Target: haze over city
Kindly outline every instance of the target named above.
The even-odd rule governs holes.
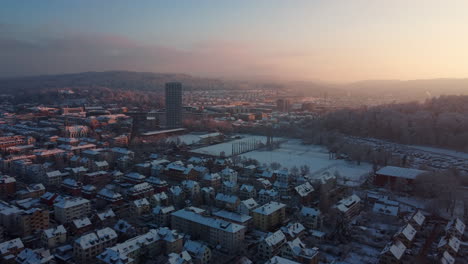
[[[55,1],[16,1],[5,0],[0,11],[0,76],[4,77],[94,71],[118,70],[185,73],[205,77],[216,77],[232,79],[242,79],[319,80],[337,82],[365,80],[456,78],[468,78],[468,35],[466,31],[468,2],[463,0],[453,0],[446,2],[435,0],[405,0],[383,1],[362,0],[344,1],[331,0],[313,1],[279,1],[275,0],[245,1],[141,1],[137,4],[126,1],[77,1],[73,2]]]

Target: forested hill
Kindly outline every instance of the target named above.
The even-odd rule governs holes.
[[[188,89],[215,89],[229,88],[233,85],[217,79],[203,78],[195,77],[184,74],[172,74],[156,73],[140,72],[118,71],[109,71],[105,72],[89,72],[68,74],[52,75],[46,75],[27,77],[6,78],[0,79],[0,92],[14,92],[20,90],[30,90],[47,88],[84,87],[105,87],[113,89],[130,90],[148,90],[155,91],[163,88],[166,82],[175,81],[179,81],[184,83],[184,87]]]
[[[423,103],[411,103],[384,105],[370,108],[366,108],[351,110],[343,110],[332,113],[326,116],[322,121],[322,125],[327,131],[334,130],[347,134],[362,137],[370,137],[384,139],[404,144],[423,145],[442,147],[462,151],[468,152],[468,96],[442,96],[440,97],[427,100]]]

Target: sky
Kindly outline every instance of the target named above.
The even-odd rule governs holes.
[[[205,77],[238,78],[254,78],[290,80],[317,80],[343,82],[362,80],[393,79],[468,78],[468,0],[235,0],[189,0],[173,1],[143,0],[135,1],[113,0],[86,0],[74,1],[52,0],[31,1],[21,0],[0,0],[0,77],[114,70],[184,73]]]

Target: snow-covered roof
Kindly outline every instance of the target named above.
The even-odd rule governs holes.
[[[132,173],[127,173],[125,176],[125,178],[135,180],[144,180],[146,177],[143,175],[139,173],[135,172],[130,172]]]
[[[291,237],[295,237],[297,236],[306,230],[304,226],[300,223],[296,222],[294,223],[290,223],[286,226],[284,226],[280,228],[282,232],[290,236]]]
[[[254,186],[245,184],[244,184],[240,187],[240,191],[251,192],[253,192],[255,190]]]
[[[197,256],[197,258],[202,258],[204,254],[207,250],[209,250],[207,246],[204,244],[200,242],[191,240],[187,240],[184,244],[184,249],[192,255],[195,256]]]
[[[175,209],[174,206],[170,205],[172,206],[167,206],[163,207],[159,206],[153,208],[152,212],[154,213],[152,214],[167,214],[172,212],[176,210]]]
[[[225,210],[219,210],[221,211],[213,212],[213,216],[218,217],[232,221],[239,223],[245,223],[252,219],[252,217],[248,215],[245,215],[227,211]]]
[[[221,179],[221,176],[217,173],[207,173],[209,174],[205,174],[203,177],[203,180],[211,181]]]
[[[257,213],[265,215],[269,215],[285,207],[287,205],[277,202],[273,201],[264,205],[253,210],[254,213]]]
[[[102,197],[102,198],[115,200],[122,199],[122,195],[120,193],[116,192],[115,191],[108,188],[103,188],[98,192],[98,196]]]
[[[267,264],[301,264],[298,262],[294,261],[284,258],[277,256],[275,256],[271,258],[271,259],[264,263]]]
[[[60,225],[54,228],[50,228],[43,231],[46,237],[49,238],[49,239],[62,234],[66,234],[66,230],[64,226],[62,225]]]
[[[306,182],[300,185],[295,187],[296,192],[300,195],[298,196],[304,197],[308,195],[314,191],[314,189],[310,183],[308,182]]]
[[[24,248],[24,245],[21,239],[20,238],[16,238],[2,243],[0,243],[0,255],[4,255],[8,253],[10,249],[20,248]]]
[[[207,226],[231,233],[235,233],[241,231],[247,227],[219,219],[203,216],[190,210],[186,209],[182,209],[171,214],[173,216],[179,217],[202,225]]]
[[[112,247],[108,248],[103,252],[96,257],[104,263],[116,264],[114,263],[127,263],[132,260],[128,255],[132,255],[133,252],[138,251],[141,247],[150,245],[160,240],[164,240],[170,242],[172,242],[182,238],[182,236],[175,231],[165,227],[164,228],[154,229],[149,230],[147,233],[137,236],[126,241],[118,244]]]
[[[279,230],[277,231],[269,234],[264,240],[264,241],[268,246],[272,247],[276,247],[286,242],[286,238],[284,234],[281,230]]]
[[[454,236],[448,236],[450,237],[445,236],[443,237],[442,237],[438,244],[438,248],[444,247],[444,246],[448,245],[454,252],[458,252],[458,249],[459,251],[461,241],[456,237]]]
[[[319,216],[320,214],[320,210],[314,208],[308,207],[302,207],[301,210],[301,215],[306,217],[311,216]]]
[[[116,217],[116,216],[113,210],[112,209],[108,209],[108,210],[98,213],[97,214],[97,218],[98,216],[99,220],[103,221],[107,219]]]
[[[424,224],[425,218],[424,214],[419,210],[412,216],[411,220],[412,219],[417,225],[422,226]]]
[[[258,203],[252,198],[251,198],[241,201],[241,205],[242,204],[248,209],[253,209],[258,207]]]
[[[142,182],[144,183],[140,183],[133,186],[129,189],[129,192],[134,193],[138,193],[144,191],[153,190],[153,187],[147,182]]]
[[[69,197],[67,198],[62,200],[54,204],[54,206],[60,208],[65,208],[63,209],[79,206],[86,204],[89,204],[90,202],[89,200],[79,197]]]
[[[415,169],[391,166],[385,166],[377,171],[376,174],[381,175],[394,177],[410,179],[414,179],[418,176],[426,172],[427,171]]]
[[[416,230],[414,228],[411,224],[407,224],[399,230],[395,235],[396,236],[400,235],[401,233],[408,241],[412,241],[414,238],[416,234]]]
[[[117,233],[111,228],[108,227],[101,229],[91,233],[86,234],[80,237],[75,240],[75,243],[79,245],[82,249],[86,249],[97,245],[102,242],[111,240],[117,238]]]
[[[171,253],[167,256],[169,257],[167,263],[170,264],[182,264],[191,263],[192,259],[190,255],[187,251],[183,251],[180,253]]]
[[[74,226],[77,228],[82,228],[88,226],[92,225],[91,224],[91,222],[89,218],[85,217],[84,218],[78,219],[76,219],[72,221]]]
[[[133,203],[136,207],[140,208],[141,207],[148,206],[150,205],[149,201],[145,198],[141,198],[143,199],[134,200]]]
[[[356,195],[354,194],[350,196],[341,200],[337,203],[336,208],[342,212],[345,213],[352,207],[356,204],[360,202],[362,200]]]
[[[13,177],[12,177],[5,175],[0,175],[0,183],[4,183],[4,184],[8,183],[12,183],[16,182],[16,179]]]
[[[265,190],[267,189],[262,189],[259,191],[259,195],[265,196],[276,197],[279,195],[278,191],[277,191],[273,189]]]
[[[448,223],[445,229],[446,231],[453,230],[457,231],[458,234],[463,235],[466,226],[465,225],[459,218],[454,218]]]
[[[218,193],[215,198],[216,200],[221,201],[228,203],[235,203],[239,200],[237,196],[233,195],[224,194],[222,193]]]
[[[387,245],[384,249],[381,254],[385,254],[388,252],[389,252],[398,260],[400,260],[405,252],[406,250],[406,246],[399,240],[395,240],[394,242],[387,244]]]
[[[441,257],[440,262],[442,264],[453,264],[455,263],[455,259],[448,251],[444,251]]]
[[[16,263],[21,264],[33,264],[50,263],[50,262],[54,257],[55,256],[51,255],[49,250],[43,249],[31,250],[33,249],[26,248],[19,253],[15,259]]]

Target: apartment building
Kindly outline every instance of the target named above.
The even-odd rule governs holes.
[[[187,207],[189,208],[182,209],[171,214],[172,218],[172,228],[191,235],[193,239],[202,240],[214,246],[220,246],[222,250],[229,252],[239,252],[242,246],[245,235],[246,227],[241,225],[218,219],[202,215],[205,210],[193,207]]]
[[[254,226],[259,229],[265,231],[271,230],[273,228],[279,226],[284,222],[285,218],[285,209],[286,205],[278,202],[270,202],[252,211],[252,215],[254,220]]]
[[[42,232],[41,236],[41,240],[43,247],[51,249],[57,247],[57,246],[65,243],[67,239],[67,232],[64,226],[63,225],[59,225],[59,226],[52,228],[47,229]]]
[[[175,252],[180,253],[183,247],[183,236],[179,234],[175,231],[168,228],[161,228],[157,229],[150,229],[147,233],[135,237],[107,249],[97,256],[98,263],[114,264],[116,263],[137,264],[161,254],[167,255],[167,254]]]
[[[79,197],[74,198],[70,198],[64,199],[54,205],[55,216],[55,220],[60,223],[67,223],[73,221],[71,220],[82,218],[88,216],[90,213],[91,208],[90,201],[86,199]]]
[[[114,246],[117,242],[118,234],[112,229],[106,226],[106,228],[98,230],[94,232],[86,234],[76,239],[73,244],[73,255],[75,259],[78,263],[95,263],[95,257],[104,251],[106,248]]]

